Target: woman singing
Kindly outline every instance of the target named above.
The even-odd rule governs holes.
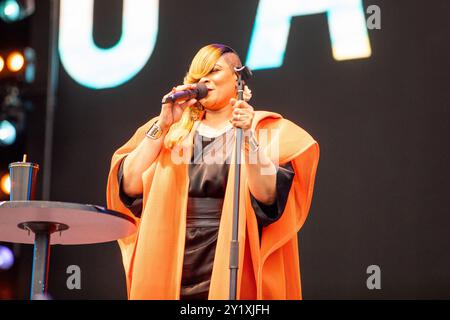
[[[209,89],[205,98],[163,103],[160,114],[139,128],[130,140],[115,152],[112,159],[107,188],[107,207],[132,216],[137,222],[138,230],[133,236],[119,240],[127,280],[128,298],[133,299],[228,299],[230,282],[229,269],[232,222],[235,162],[235,128],[242,128],[244,136],[239,196],[239,254],[237,292],[237,299],[301,299],[300,269],[297,234],[306,219],[310,207],[319,153],[318,143],[303,129],[276,113],[256,110],[249,103],[251,93],[246,85],[243,102],[237,100],[237,75],[235,67],[241,67],[239,56],[232,48],[219,44],[211,44],[200,49],[193,59],[183,85],[175,87],[161,99],[165,102],[170,93],[194,88],[202,83]]]

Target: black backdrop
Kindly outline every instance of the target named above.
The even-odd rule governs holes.
[[[337,62],[333,59],[325,13],[293,18],[284,63],[281,68],[256,71],[251,86],[253,93],[252,105],[256,108],[279,112],[308,131],[320,143],[321,155],[310,214],[299,235],[303,294],[305,299],[377,298],[450,298],[449,170],[448,165],[450,152],[448,147],[450,66],[449,62],[450,6],[447,0],[422,1],[364,1],[364,8],[374,3],[381,8],[382,30],[368,30],[373,54],[370,58]],[[159,30],[157,42],[150,60],[139,74],[130,81],[114,89],[92,90],[81,86],[70,78],[64,69],[60,67],[53,156],[51,200],[105,205],[105,189],[111,154],[134,133],[136,128],[158,113],[161,96],[173,86],[180,83],[195,52],[205,44],[219,42],[228,44],[246,57],[258,1],[186,1],[167,0],[159,2]],[[100,245],[53,247],[48,291],[56,299],[102,298],[111,299],[125,298],[125,282],[118,245],[114,242]],[[122,0],[96,0],[94,38],[98,46],[109,47],[119,40]],[[33,43],[41,57],[37,84],[45,85],[48,32],[48,1],[40,0],[33,21]],[[28,148],[34,161],[43,162],[43,120],[44,106],[41,100],[37,105]],[[31,247],[24,245],[20,262],[20,294],[26,298],[30,275]],[[82,273],[82,290],[68,290],[66,268],[71,264],[80,265]],[[368,290],[366,268],[374,264],[381,267],[381,290]]]

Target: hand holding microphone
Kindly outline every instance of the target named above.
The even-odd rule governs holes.
[[[168,130],[172,124],[176,122],[180,119],[184,109],[193,105],[199,100],[203,98],[208,94],[208,90],[206,86],[202,83],[195,84],[181,85],[173,88],[171,92],[165,95],[162,100],[162,105],[161,112],[159,117],[158,124],[162,129],[164,131]]]
[[[195,98],[199,100],[205,97],[208,93],[208,89],[205,84],[201,83],[197,83],[199,84],[189,85],[179,86],[176,88],[176,92],[172,92],[164,97],[162,103],[164,104],[170,102],[174,102],[178,100],[185,100]]]

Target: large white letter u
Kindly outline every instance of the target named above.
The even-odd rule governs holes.
[[[111,88],[123,84],[137,74],[143,67],[149,59],[154,49],[158,31],[158,0],[123,0],[122,34],[120,39],[116,45],[107,49],[97,47],[93,40],[93,20],[94,0],[62,0],[60,15],[59,50],[62,64],[71,77],[80,84],[95,89]]]

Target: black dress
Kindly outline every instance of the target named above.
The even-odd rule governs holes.
[[[232,145],[234,130],[230,129],[216,138],[209,138],[201,136],[197,131],[194,135],[194,150],[189,167],[189,189],[186,222],[186,235],[182,277],[180,299],[207,299],[212,271],[222,208],[227,182]],[[265,205],[261,203],[250,193],[251,201],[257,219],[260,237],[262,228],[278,220],[284,210],[294,175],[293,166],[289,162],[277,168],[276,201],[271,205]],[[142,211],[142,198],[131,198],[124,193],[122,187],[122,161],[118,173],[118,177],[120,188],[120,197],[122,202],[139,218]],[[215,162],[207,160],[214,158],[209,156],[215,152],[221,152],[226,161]]]

